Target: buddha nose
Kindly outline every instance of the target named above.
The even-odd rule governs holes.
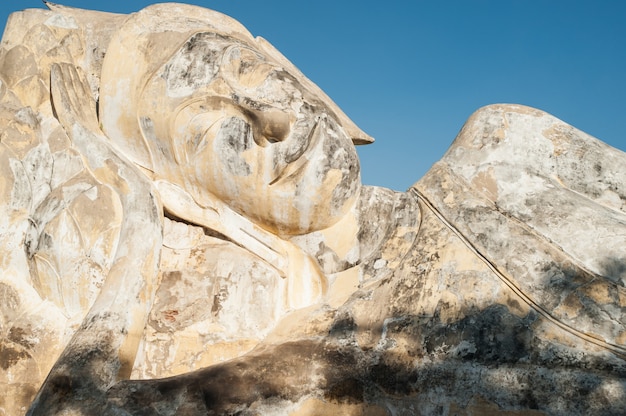
[[[289,136],[290,130],[290,118],[288,114],[283,111],[262,111],[259,117],[259,125],[263,134],[267,141],[271,143],[282,142]]]
[[[283,111],[271,109],[255,109],[245,105],[244,110],[255,131],[255,140],[259,145],[263,146],[269,143],[274,143],[281,142],[287,139],[290,132],[291,118],[289,114]],[[258,135],[262,136],[262,139],[258,137]]]

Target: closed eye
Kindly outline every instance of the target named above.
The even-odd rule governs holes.
[[[222,75],[231,86],[247,89],[259,87],[268,77],[271,72],[275,70],[274,66],[267,63],[264,57],[253,50],[239,46],[233,46],[227,50],[223,57],[222,64],[220,68]]]

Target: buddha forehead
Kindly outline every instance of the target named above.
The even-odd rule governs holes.
[[[157,72],[156,76],[165,80],[167,84],[167,94],[171,97],[183,97],[206,92],[202,90],[218,77],[227,82],[233,87],[243,87],[248,92],[252,92],[249,87],[259,86],[267,77],[271,71],[281,71],[286,76],[295,81],[295,77],[288,75],[278,63],[273,61],[256,48],[255,45],[232,37],[214,32],[200,32],[191,36]],[[219,94],[219,91],[211,90],[210,94]]]

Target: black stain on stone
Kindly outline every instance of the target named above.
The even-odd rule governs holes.
[[[442,323],[436,316],[425,329],[425,348],[428,353],[445,353],[455,358],[469,359],[481,362],[498,363],[514,363],[529,357],[531,353],[531,341],[533,336],[531,326],[536,317],[533,313],[524,318],[511,314],[504,305],[493,305],[483,310],[471,314],[456,322],[450,324]]]
[[[610,257],[604,259],[600,262],[601,274],[607,278],[612,282],[620,286],[625,287],[626,285],[626,257],[620,258],[614,257]]]
[[[324,397],[327,401],[343,403],[359,403],[363,402],[364,396],[364,385],[363,381],[355,378],[347,378],[329,386],[325,392]]]
[[[231,174],[238,176],[248,176],[252,172],[250,167],[241,154],[252,146],[253,138],[250,125],[240,118],[236,117],[231,117],[223,122],[216,138],[215,139],[218,146],[218,151],[223,159],[226,167]]]
[[[372,366],[368,375],[368,379],[372,381],[384,391],[393,395],[407,395],[415,391],[415,384],[417,380],[416,370],[413,370],[406,366],[406,362],[399,361],[395,362],[391,357],[385,357],[380,362]]]
[[[16,343],[28,348],[32,348],[35,344],[29,336],[29,332],[24,330],[23,328],[17,327],[13,327],[9,330],[8,339]]]
[[[353,317],[346,313],[339,316],[335,319],[329,331],[329,336],[334,337],[344,337],[354,333],[357,327]]]
[[[32,355],[28,352],[34,345],[34,343],[28,335],[28,331],[26,331],[22,328],[18,327],[13,327],[9,330],[5,339],[0,340],[0,367],[5,370],[6,370],[24,360],[29,359]]]
[[[28,352],[18,345],[12,344],[8,345],[3,341],[0,345],[0,366],[3,370],[7,370],[24,359],[27,359],[29,356]]]

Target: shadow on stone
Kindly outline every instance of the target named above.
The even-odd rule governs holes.
[[[327,337],[262,347],[243,357],[188,374],[161,380],[121,382],[108,391],[109,402],[133,415],[224,414],[255,414],[254,408],[260,403],[296,402],[309,395],[333,403],[370,403],[405,414],[413,414],[409,410],[419,408],[419,414],[450,414],[451,409],[469,408],[478,400],[502,411],[537,410],[546,414],[594,414],[619,415],[626,409],[626,365],[621,361],[598,368],[593,356],[585,357],[580,351],[546,343],[535,334],[535,324],[542,318],[533,312],[524,317],[512,315],[504,305],[492,305],[484,309],[472,311],[456,322],[444,323],[437,314],[425,322],[423,317],[406,316],[396,320],[385,329],[384,348],[361,349],[355,339],[356,332],[365,329],[382,334],[382,327],[359,328],[348,315],[339,316]],[[400,338],[413,342],[410,354],[398,344]],[[621,400],[615,400],[615,389],[622,391]]]

